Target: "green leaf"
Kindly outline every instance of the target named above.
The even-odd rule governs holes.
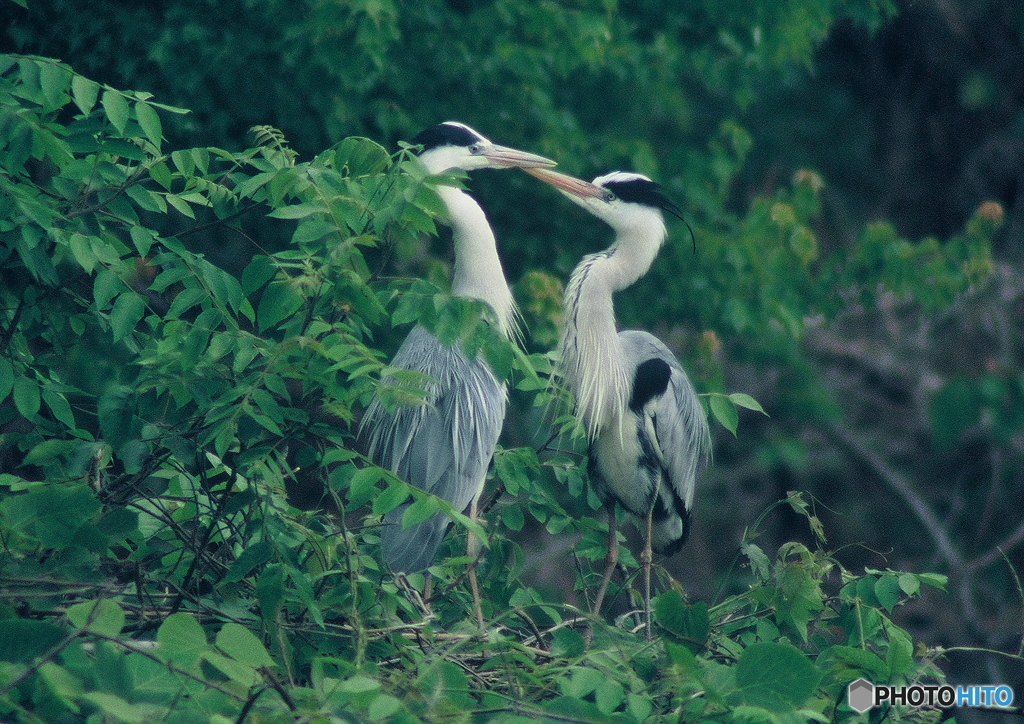
[[[851,679],[863,676],[874,681],[885,681],[889,671],[889,667],[877,654],[856,647],[837,645],[829,648],[821,655],[828,659],[832,659],[845,665],[848,671],[843,674]],[[838,668],[834,665],[830,668]]]
[[[917,574],[918,580],[922,583],[943,590],[945,590],[948,583],[948,576],[943,574],[929,573]]]
[[[40,63],[40,81],[43,94],[47,101],[49,109],[55,110],[65,105],[67,92],[72,74],[67,68],[52,62]]]
[[[389,512],[404,502],[408,496],[408,486],[403,483],[391,483],[382,491],[377,492],[373,498],[371,509],[374,515],[381,515]]]
[[[257,291],[277,275],[277,266],[270,257],[263,255],[255,255],[244,270],[241,277],[241,286],[244,293],[251,294]]]
[[[52,695],[58,699],[62,704],[73,712],[78,713],[80,709],[75,701],[84,695],[84,685],[80,678],[72,673],[66,668],[59,665],[52,661],[46,661],[39,669],[40,676]]]
[[[361,694],[379,690],[382,687],[380,681],[371,677],[362,674],[358,674],[347,679],[340,684],[339,689],[347,693],[356,694]]]
[[[70,430],[76,430],[77,426],[71,406],[65,396],[51,387],[47,386],[42,388],[41,394],[43,400],[55,418]]]
[[[598,708],[602,713],[610,715],[617,710],[624,700],[624,689],[621,684],[613,680],[609,680],[605,679],[604,683],[596,688],[595,693],[595,702]]]
[[[95,268],[97,261],[97,257],[93,247],[92,238],[78,233],[73,233],[69,239],[68,244],[75,259],[86,272],[91,273]]]
[[[903,573],[899,575],[898,580],[900,588],[907,596],[914,596],[920,591],[920,579],[916,575],[909,573]]]
[[[276,209],[266,215],[273,218],[284,219],[300,219],[305,218],[314,214],[325,214],[329,210],[320,203],[303,203]]]
[[[790,247],[796,256],[805,264],[809,263],[817,258],[819,253],[819,246],[818,241],[813,231],[806,226],[801,224],[796,226],[791,233],[789,241]]]
[[[395,310],[392,315],[392,326],[398,326],[412,322],[419,321],[423,312],[434,308],[437,299],[440,295],[437,287],[423,280],[416,280],[408,291],[400,296]]]
[[[286,569],[290,579],[294,585],[294,589],[303,605],[307,608],[309,615],[317,625],[322,627],[324,624],[323,615],[315,594],[309,577],[305,572],[293,567],[289,566]]]
[[[70,606],[66,612],[68,619],[78,628],[109,637],[116,637],[121,633],[126,621],[125,613],[117,603],[108,599],[89,600]]]
[[[359,137],[347,137],[338,144],[336,150],[336,164],[344,165],[350,176],[357,177],[374,175],[383,171],[390,164],[390,155],[386,149],[370,139]]]
[[[578,698],[582,698],[590,694],[607,682],[606,674],[596,669],[587,667],[574,667],[570,676],[559,680],[559,689],[564,695]]]
[[[44,440],[31,448],[22,462],[27,465],[37,465],[45,467],[66,458],[71,456],[79,446],[78,442],[74,441],[56,438],[49,438]]]
[[[140,126],[150,142],[159,149],[161,146],[163,138],[162,133],[162,126],[160,118],[153,106],[147,103],[137,101],[134,105],[136,116]]]
[[[171,615],[166,619],[157,631],[157,640],[160,645],[160,651],[162,655],[186,667],[192,667],[198,663],[201,653],[208,648],[205,632],[200,625],[191,614],[180,612]]]
[[[302,220],[298,225],[292,237],[292,242],[296,245],[308,244],[319,240],[327,235],[339,232],[337,225],[319,217],[309,217]]]
[[[27,663],[38,657],[67,637],[67,633],[62,629],[49,623],[27,619],[13,618],[0,622],[0,661],[15,663]]]
[[[714,418],[736,437],[738,423],[738,414],[736,406],[726,395],[715,393],[710,396],[709,401],[711,411]]]
[[[761,581],[767,581],[771,573],[771,562],[769,558],[760,547],[755,544],[745,542],[741,544],[741,552],[748,558],[752,570]]]
[[[510,495],[515,496],[519,494],[520,490],[529,489],[530,485],[530,479],[527,473],[527,461],[518,450],[501,450],[494,456],[494,465],[497,476],[505,485],[506,490]],[[536,458],[532,462],[536,462]]]
[[[176,194],[166,193],[164,197],[169,205],[186,217],[193,219],[195,218],[195,214],[188,202],[180,196]]]
[[[654,598],[652,604],[655,621],[667,631],[678,639],[699,646],[703,645],[710,633],[710,623],[707,605],[703,602],[699,602],[691,606],[686,604],[679,592],[674,590],[670,590]]]
[[[181,150],[176,150],[171,153],[171,158],[172,162],[181,174],[186,177],[193,176],[195,169],[195,160],[192,154],[187,151]]]
[[[226,584],[239,581],[246,577],[252,570],[270,560],[273,555],[273,548],[268,541],[261,541],[246,547],[227,571],[221,581]]]
[[[482,325],[482,328],[488,331],[482,349],[484,360],[498,379],[506,379],[511,372],[515,358],[513,350],[515,345],[503,336],[498,334],[488,325]]]
[[[889,680],[894,680],[909,674],[914,667],[914,647],[910,635],[905,631],[895,626],[888,627],[889,644],[886,654],[886,660],[889,670]]]
[[[154,231],[138,225],[133,225],[130,229],[130,235],[134,245],[140,257],[144,257],[148,256],[155,239]]]
[[[552,632],[552,654],[566,658],[574,658],[582,655],[586,648],[586,642],[583,636],[580,632],[567,628],[559,628]]]
[[[371,700],[367,710],[367,716],[370,721],[377,721],[389,719],[402,709],[402,701],[389,694],[382,693],[377,695]]]
[[[875,590],[875,585],[878,579],[872,575],[865,575],[857,581],[856,592],[861,601],[869,606],[875,606],[879,604]]]
[[[795,562],[780,563],[776,568],[775,575],[779,585],[779,596],[778,607],[781,621],[789,622],[799,633],[803,641],[807,640],[809,625],[815,613],[824,607],[823,593],[819,584],[808,567]]]
[[[690,648],[683,645],[674,643],[669,640],[665,640],[665,649],[669,661],[673,666],[680,667],[683,672],[696,672],[698,668],[697,660]]]
[[[521,531],[525,523],[525,517],[522,508],[516,501],[502,508],[502,523],[509,529],[515,531]]]
[[[41,403],[39,386],[35,380],[24,377],[19,377],[14,380],[13,388],[15,405],[19,413],[24,417],[31,420],[39,411]]]
[[[801,708],[814,692],[821,678],[821,673],[807,657],[795,647],[789,644],[770,642],[753,643],[746,648],[736,664],[735,674],[741,700],[746,704],[778,712],[791,712]]]
[[[600,711],[595,704],[572,696],[562,696],[544,702],[541,707],[544,711],[552,714],[551,720],[556,721],[585,722],[592,724],[600,724],[617,721],[617,717],[607,715]],[[548,718],[541,718],[542,721],[548,721]]]
[[[106,269],[101,269],[97,271],[93,286],[93,296],[97,309],[101,311],[107,308],[111,301],[118,293],[124,289],[124,284],[117,275]]]
[[[119,133],[123,134],[126,128],[129,117],[129,106],[125,97],[122,93],[113,89],[107,89],[103,92],[101,103],[106,113],[109,120]]]
[[[442,659],[431,665],[422,675],[423,686],[421,690],[439,694],[445,698],[451,705],[461,710],[467,711],[474,707],[475,703],[470,682],[467,676],[459,666],[452,662]]]
[[[760,403],[750,395],[743,393],[732,393],[728,395],[729,400],[733,402],[737,406],[752,410],[767,415]]]
[[[355,471],[349,481],[348,500],[351,507],[360,507],[377,495],[378,491],[376,484],[383,476],[383,472],[379,467],[369,466]]]
[[[142,724],[148,720],[147,712],[141,707],[131,703],[113,694],[99,691],[90,691],[82,694],[79,698],[94,705],[110,718],[109,719],[130,724]]]
[[[203,660],[214,667],[230,679],[239,683],[246,688],[251,687],[259,681],[260,676],[252,667],[220,654],[212,650],[204,650],[201,655]]]
[[[257,309],[257,317],[261,331],[269,330],[292,316],[302,307],[304,300],[302,296],[289,281],[279,280],[270,283],[261,296]]]
[[[204,148],[193,148],[190,152],[191,155],[196,168],[198,168],[202,174],[208,174],[210,158],[210,154],[208,150]],[[155,106],[164,110],[168,110],[168,107],[158,104],[154,104]]]
[[[124,292],[118,296],[110,313],[110,320],[113,339],[115,343],[123,340],[131,334],[145,313],[146,305],[142,296],[133,292]]]
[[[83,530],[91,524],[91,519],[101,511],[101,504],[89,487],[81,484],[64,483],[60,485],[48,485],[31,488],[22,494],[5,498],[0,503],[0,510],[9,526],[35,538],[44,546],[62,550],[74,543]],[[48,440],[40,444],[57,443],[67,443],[60,440]]]
[[[413,501],[405,511],[402,518],[402,527],[407,528],[411,527],[426,520],[433,514],[438,512],[438,505],[435,499],[426,496]]]
[[[630,692],[626,696],[627,703],[626,710],[627,714],[631,715],[633,719],[639,722],[643,722],[648,720],[653,710],[653,702],[651,697]]]
[[[244,293],[240,284],[236,278],[219,267],[201,259],[195,262],[201,278],[209,290],[212,297],[218,302],[228,307],[235,312],[238,312],[242,304]]]
[[[877,580],[874,587],[876,596],[880,604],[885,608],[887,612],[891,613],[899,600],[901,589],[898,575],[889,573],[882,576]]]
[[[166,190],[170,190],[174,182],[174,178],[170,169],[165,162],[160,162],[149,166],[150,177]],[[155,193],[152,198],[158,199]]]
[[[215,642],[218,648],[233,659],[254,668],[274,666],[274,662],[261,641],[250,630],[236,623],[230,622],[225,624],[217,635]]]
[[[204,288],[196,286],[186,288],[174,296],[174,298],[166,314],[167,318],[173,319],[180,318],[182,314],[205,301],[209,299],[209,294]]]

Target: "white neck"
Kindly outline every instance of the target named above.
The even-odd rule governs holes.
[[[491,306],[496,315],[500,331],[507,336],[513,336],[516,331],[514,300],[506,282],[500,260],[498,256],[494,234],[481,207],[472,197],[460,190],[449,186],[439,186],[437,190],[448,211],[449,219],[453,232],[455,262],[451,288],[452,295],[480,300]]]
[[[560,343],[562,373],[576,397],[578,413],[591,440],[596,439],[603,429],[616,426],[622,422],[621,414],[628,406],[633,370],[627,369],[618,335],[613,304],[613,294],[631,285],[647,272],[665,237],[664,224],[659,228],[632,228],[619,233],[614,245],[606,251],[585,257],[572,273],[565,295],[564,313],[566,318]]]

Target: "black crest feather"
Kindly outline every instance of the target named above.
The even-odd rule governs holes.
[[[418,133],[409,143],[423,146],[421,153],[446,145],[468,147],[483,140],[480,136],[466,126],[454,123],[442,123],[426,129]]]
[[[604,182],[603,186],[625,202],[636,203],[660,209],[671,214],[685,223],[690,232],[694,251],[696,251],[695,237],[692,228],[682,215],[681,209],[664,193],[662,185],[645,178],[632,178],[621,180],[611,180]]]

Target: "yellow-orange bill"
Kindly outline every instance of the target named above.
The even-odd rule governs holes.
[[[483,151],[483,155],[498,165],[508,167],[517,167],[525,169],[549,167],[556,165],[554,161],[538,155],[504,146],[492,145]]]
[[[546,183],[568,194],[581,198],[599,198],[605,194],[605,190],[601,187],[571,176],[553,171],[547,168],[523,168],[525,172]]]

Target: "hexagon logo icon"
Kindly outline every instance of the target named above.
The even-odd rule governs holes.
[[[873,693],[874,687],[872,683],[862,678],[859,678],[849,684],[848,689],[848,704],[854,710],[859,713],[864,713],[873,706]]]

